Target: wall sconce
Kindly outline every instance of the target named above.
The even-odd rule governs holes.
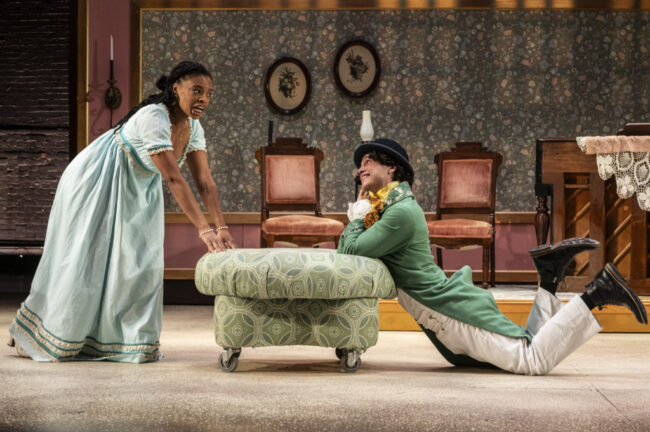
[[[113,41],[113,37],[111,34],[110,39],[110,73],[108,82],[109,86],[105,94],[105,105],[109,108],[110,112],[110,128],[113,128],[112,121],[113,111],[121,105],[122,97],[120,90],[116,87],[115,88],[116,81],[114,78],[114,60]]]
[[[374,135],[374,131],[371,120],[371,110],[363,110],[362,115],[362,122],[360,130],[360,134],[362,142],[368,142],[372,141]]]
[[[371,118],[371,110],[362,110],[362,122],[360,130],[360,136],[363,143],[367,143],[372,141],[374,136],[374,129],[372,125]],[[361,183],[360,178],[358,172],[354,178],[355,186],[355,201],[358,196],[358,189]]]

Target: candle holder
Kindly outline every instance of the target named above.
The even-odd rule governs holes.
[[[114,78],[114,73],[113,60],[110,60],[110,77],[108,81],[109,86],[106,91],[104,100],[105,104],[110,110],[110,126],[112,129],[112,121],[113,111],[117,109],[121,104],[122,100],[122,96],[120,91],[115,85],[117,81]]]
[[[110,79],[106,82],[108,82],[109,86],[105,94],[105,98],[104,100],[106,105],[110,111],[110,126],[112,129],[112,121],[113,111],[117,109],[121,105],[122,97],[120,90],[115,86],[117,80]]]

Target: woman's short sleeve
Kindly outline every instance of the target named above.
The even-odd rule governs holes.
[[[148,154],[155,154],[164,151],[173,150],[171,139],[171,131],[169,117],[164,107],[158,106],[157,109],[148,110],[139,116],[137,124],[137,133],[141,141],[142,145]]]
[[[206,151],[206,142],[203,129],[199,121],[192,119],[192,134],[189,143],[187,152],[195,151],[199,150]]]

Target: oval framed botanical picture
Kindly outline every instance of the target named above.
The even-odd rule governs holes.
[[[311,91],[311,81],[309,72],[303,63],[296,59],[291,57],[283,57],[274,62],[266,72],[264,88],[265,97],[270,106],[276,111],[285,115],[291,115],[300,111],[307,103],[309,99]]]
[[[363,97],[369,94],[377,85],[379,81],[381,70],[380,61],[377,52],[372,45],[362,40],[353,40],[344,44],[338,51],[336,55],[333,67],[334,78],[341,90],[349,96],[357,98]]]

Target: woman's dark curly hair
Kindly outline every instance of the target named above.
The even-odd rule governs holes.
[[[151,104],[164,103],[170,110],[176,101],[176,97],[173,90],[173,84],[178,82],[186,76],[201,75],[206,76],[212,79],[210,72],[204,66],[199,63],[188,61],[182,61],[175,66],[168,75],[162,75],[156,83],[156,87],[162,92],[148,96],[138,105],[133,108],[116,124],[115,129],[118,129],[141,108]]]
[[[412,188],[413,182],[413,175],[402,165],[397,162],[391,157],[387,154],[375,151],[368,152],[368,158],[377,162],[385,166],[393,166],[397,168],[393,174],[393,181],[398,181],[400,182],[407,181]]]

